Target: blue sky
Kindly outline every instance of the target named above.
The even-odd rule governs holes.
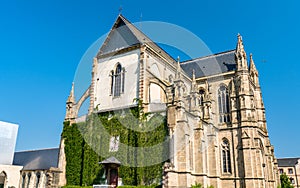
[[[65,102],[69,93],[76,69],[81,58],[90,45],[109,30],[117,17],[120,4],[123,8],[122,14],[132,22],[140,21],[142,16],[142,21],[160,21],[172,23],[188,29],[204,41],[213,53],[235,49],[237,33],[242,33],[245,47],[247,53],[252,53],[260,75],[260,82],[262,87],[271,142],[275,147],[275,153],[277,157],[285,157],[300,156],[300,150],[297,146],[300,142],[300,125],[297,119],[300,115],[298,111],[300,87],[298,72],[300,65],[298,58],[299,52],[300,14],[298,10],[300,6],[300,1],[294,0],[265,2],[256,0],[252,1],[201,1],[197,0],[183,1],[155,0],[149,1],[125,0],[111,1],[89,0],[84,1],[74,0],[30,0],[26,1],[16,0],[2,0],[0,7],[0,59],[0,120],[20,124],[16,150],[22,150],[53,147],[58,147],[65,111]]]

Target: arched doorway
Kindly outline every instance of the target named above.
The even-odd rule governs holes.
[[[0,173],[0,188],[4,188],[6,182],[7,176],[5,172],[4,171]]]

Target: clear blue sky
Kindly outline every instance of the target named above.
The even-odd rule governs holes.
[[[235,48],[237,32],[242,34],[247,53],[252,53],[260,74],[260,78],[266,110],[269,134],[277,157],[283,157],[300,156],[300,124],[297,118],[300,116],[298,107],[300,103],[299,99],[300,85],[298,73],[300,69],[299,57],[300,31],[300,4],[299,0],[275,1],[219,1],[202,1],[196,0],[184,1],[154,0],[150,1],[124,0],[107,1],[93,0],[80,1],[76,0],[31,0],[25,1],[17,0],[2,0],[0,6],[0,89],[0,120],[16,123],[20,124],[16,150],[22,150],[53,147],[58,147],[65,111],[65,104],[77,66],[83,54],[91,44],[110,29],[117,16],[120,3],[123,8],[122,14],[133,22],[140,21],[140,15],[143,14],[143,21],[163,21],[179,25],[189,30],[201,38],[214,53]]]

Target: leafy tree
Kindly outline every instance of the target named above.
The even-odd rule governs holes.
[[[277,188],[294,188],[293,184],[292,186],[290,180],[286,174],[285,173],[280,175],[280,179],[281,185]]]

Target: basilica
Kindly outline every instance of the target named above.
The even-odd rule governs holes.
[[[65,121],[73,123],[80,121],[78,113],[85,100],[89,99],[89,107],[88,114],[94,114],[137,106],[140,101],[144,112],[165,112],[167,119],[167,129],[172,140],[169,144],[169,159],[165,161],[162,169],[163,179],[161,183],[163,187],[189,187],[198,182],[205,187],[210,186],[217,188],[276,188],[279,183],[278,165],[274,153],[274,148],[270,142],[266,122],[265,111],[259,79],[259,74],[252,55],[245,52],[242,37],[238,35],[235,49],[185,61],[176,60],[123,16],[119,15],[105,41],[91,63],[92,71],[92,79],[88,88],[81,98],[75,99],[73,86],[67,101]],[[59,151],[60,185],[66,184],[66,174],[65,143],[62,137]]]

